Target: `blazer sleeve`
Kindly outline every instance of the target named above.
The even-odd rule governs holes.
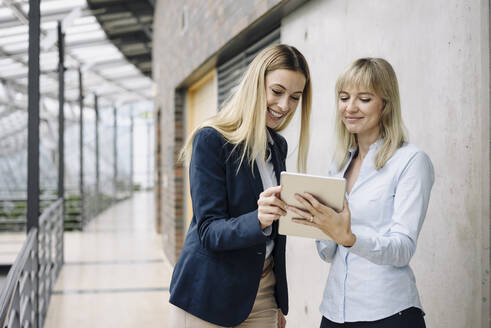
[[[227,182],[226,161],[229,155],[225,149],[225,140],[217,131],[211,128],[206,128],[197,132],[194,138],[192,156],[189,170],[190,176],[190,185],[193,209],[197,225],[197,229],[200,241],[203,247],[212,251],[226,251],[246,248],[266,242],[267,237],[261,232],[257,209],[236,217],[231,217],[228,207],[228,200],[227,189],[240,192],[242,188],[227,188]],[[231,183],[238,183],[242,181],[231,180]],[[247,182],[243,182],[245,187]]]

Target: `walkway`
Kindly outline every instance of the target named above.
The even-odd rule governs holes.
[[[171,267],[163,255],[161,236],[155,233],[153,193],[142,192],[136,194],[132,199],[124,201],[107,210],[93,220],[84,232],[65,232],[65,262],[51,297],[45,328],[110,327],[168,327],[168,288],[170,281]]]
[[[15,261],[17,255],[20,251],[26,238],[26,232],[1,232],[0,235],[0,289],[6,281],[7,275],[10,267]]]

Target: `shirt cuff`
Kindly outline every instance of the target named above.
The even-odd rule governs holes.
[[[361,233],[356,233],[356,240],[354,244],[350,247],[346,247],[346,249],[350,252],[363,257],[373,248],[373,245],[372,238],[368,236]]]
[[[268,236],[270,236],[272,232],[272,226],[269,226],[265,228],[262,231],[263,235]]]
[[[324,240],[315,240],[316,247],[319,253],[320,256],[323,252],[328,246],[327,242]]]
[[[334,241],[330,240],[316,240],[315,242],[318,253],[318,254],[323,261],[329,262],[331,261],[333,256],[334,256],[335,249],[337,245]]]

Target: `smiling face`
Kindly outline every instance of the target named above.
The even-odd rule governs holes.
[[[277,69],[266,74],[265,81],[267,107],[266,126],[273,129],[277,127],[282,121],[290,115],[293,115],[302,95],[306,81],[305,75],[300,72],[286,69]]]
[[[376,92],[360,87],[354,87],[353,86],[344,88],[339,92],[338,99],[338,108],[342,120],[347,130],[351,133],[356,134],[360,138],[368,138],[373,141],[379,138],[380,130],[380,122],[382,113],[384,106],[384,101]]]

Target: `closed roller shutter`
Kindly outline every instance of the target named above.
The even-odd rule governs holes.
[[[239,54],[218,67],[217,71],[218,93],[218,108],[220,109],[229,96],[235,91],[247,67],[255,57],[259,51],[270,45],[276,44],[280,44],[280,29],[278,28],[257,42],[250,46]]]

